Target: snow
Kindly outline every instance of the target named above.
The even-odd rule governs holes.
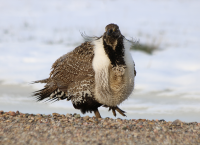
[[[123,35],[130,39],[136,39],[141,41],[139,43],[156,44],[162,49],[150,55],[141,52],[133,51],[131,53],[136,65],[137,77],[136,75],[135,89],[128,101],[125,101],[120,107],[127,111],[129,117],[153,118],[156,119],[162,117],[171,120],[178,118],[187,121],[200,121],[200,117],[196,117],[200,112],[200,50],[200,20],[198,19],[200,11],[200,1],[196,0],[131,0],[122,1],[118,0],[105,0],[93,1],[87,0],[83,1],[79,0],[47,0],[40,1],[38,0],[8,0],[6,1],[0,0],[0,80],[4,80],[3,85],[14,84],[25,84],[28,86],[32,86],[36,89],[41,89],[43,85],[30,85],[31,81],[47,78],[50,72],[51,66],[55,60],[64,54],[72,50],[84,41],[79,32],[84,32],[90,36],[99,36],[103,34],[106,25],[110,23],[114,23],[118,24]],[[6,103],[15,103],[15,97],[11,95],[8,92],[4,91],[0,93],[1,106]],[[51,108],[65,108],[66,110],[73,107],[70,103],[62,102],[47,105]],[[8,109],[5,104],[1,109]],[[27,99],[17,98],[23,102]]]

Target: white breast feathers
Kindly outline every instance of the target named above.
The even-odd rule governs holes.
[[[133,60],[129,51],[131,45],[128,43],[131,43],[125,40],[123,41],[125,49],[124,56],[125,63],[126,65],[125,72],[121,75],[115,75],[115,69],[111,69],[111,64],[110,60],[105,52],[102,38],[99,39],[94,41],[93,40],[94,48],[94,56],[92,65],[95,72],[95,99],[100,103],[109,106],[116,106],[118,105],[126,99],[128,98],[132,91],[134,86],[134,75],[135,77],[134,70],[134,64]]]

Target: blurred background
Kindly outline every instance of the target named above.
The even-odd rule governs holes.
[[[145,119],[164,119],[169,122],[178,119],[185,121],[195,121],[200,122],[200,22],[200,0],[124,0],[100,0],[96,1],[86,0],[6,0],[0,0],[0,110],[9,111],[19,111],[25,113],[32,113],[49,114],[55,112],[63,114],[70,113],[80,113],[80,111],[73,109],[71,102],[61,101],[54,103],[39,103],[31,96],[32,92],[42,88],[43,84],[31,84],[32,81],[47,78],[50,72],[51,66],[57,58],[72,50],[77,46],[84,42],[79,32],[84,32],[90,36],[99,36],[103,34],[107,24],[112,23],[118,24],[123,35],[128,39],[132,39],[140,42],[132,48],[131,53],[136,65],[137,76],[135,82],[135,89],[130,98],[121,104],[119,107],[127,112],[126,120],[131,118],[136,119],[140,118]],[[101,107],[100,110],[102,117],[109,117],[116,118],[107,109]],[[88,113],[87,115],[93,116],[93,114]],[[117,117],[124,118],[118,114]]]

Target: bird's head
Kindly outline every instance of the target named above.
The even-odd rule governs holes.
[[[105,32],[103,36],[104,40],[108,46],[109,45],[112,46],[114,49],[117,44],[117,40],[122,36],[120,31],[118,25],[112,23],[108,25],[105,27]]]

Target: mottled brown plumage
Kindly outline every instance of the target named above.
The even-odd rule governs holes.
[[[97,38],[93,41],[87,41],[83,43],[72,51],[64,55],[55,61],[55,62],[52,66],[52,70],[50,74],[49,78],[42,80],[36,81],[33,83],[46,83],[43,89],[35,92],[34,96],[36,96],[38,101],[46,99],[48,101],[56,101],[66,99],[71,100],[73,105],[75,109],[80,109],[82,113],[89,112],[94,112],[97,118],[101,117],[97,108],[101,106],[108,107],[110,111],[112,108],[113,115],[116,116],[115,110],[119,112],[121,115],[125,116],[125,112],[117,107],[118,103],[119,104],[129,96],[133,89],[134,81],[134,76],[131,76],[137,74],[133,72],[134,64],[133,62],[130,62],[126,55],[124,37],[119,30],[118,26],[114,24],[111,24],[106,27],[106,31],[103,36]],[[101,94],[109,94],[108,97],[113,94],[112,99],[107,101],[106,103],[102,103],[104,98]],[[102,71],[105,75],[101,73],[100,78],[95,75]],[[98,86],[99,82],[104,88],[99,88]],[[105,68],[103,70],[97,65],[101,65]],[[104,59],[106,59],[105,66],[102,64]],[[103,54],[96,53],[100,50]],[[107,89],[104,90],[105,87],[108,87],[108,91]],[[100,55],[100,61],[99,59],[98,55]],[[114,102],[112,101],[114,98]]]
[[[93,111],[94,107],[94,105],[96,109],[96,105],[101,106],[98,102],[95,101],[94,96],[94,71],[91,64],[94,56],[93,47],[91,43],[90,42],[86,42],[81,45],[73,50],[73,51],[69,53],[64,55],[58,59],[56,61],[52,66],[52,70],[48,79],[37,81],[34,82],[37,83],[47,83],[43,89],[35,93],[34,96],[38,96],[38,101],[40,101],[46,98],[51,101],[56,101],[65,99],[72,100],[72,102],[75,108],[80,109],[81,109],[82,113],[84,113],[88,111]],[[81,108],[81,107],[77,105],[82,102],[86,102],[87,99],[87,103],[85,103],[84,107]],[[64,91],[64,95],[60,96]],[[87,94],[85,93],[83,92],[87,92]],[[54,95],[51,94],[54,93]],[[92,100],[94,101],[89,101]]]

